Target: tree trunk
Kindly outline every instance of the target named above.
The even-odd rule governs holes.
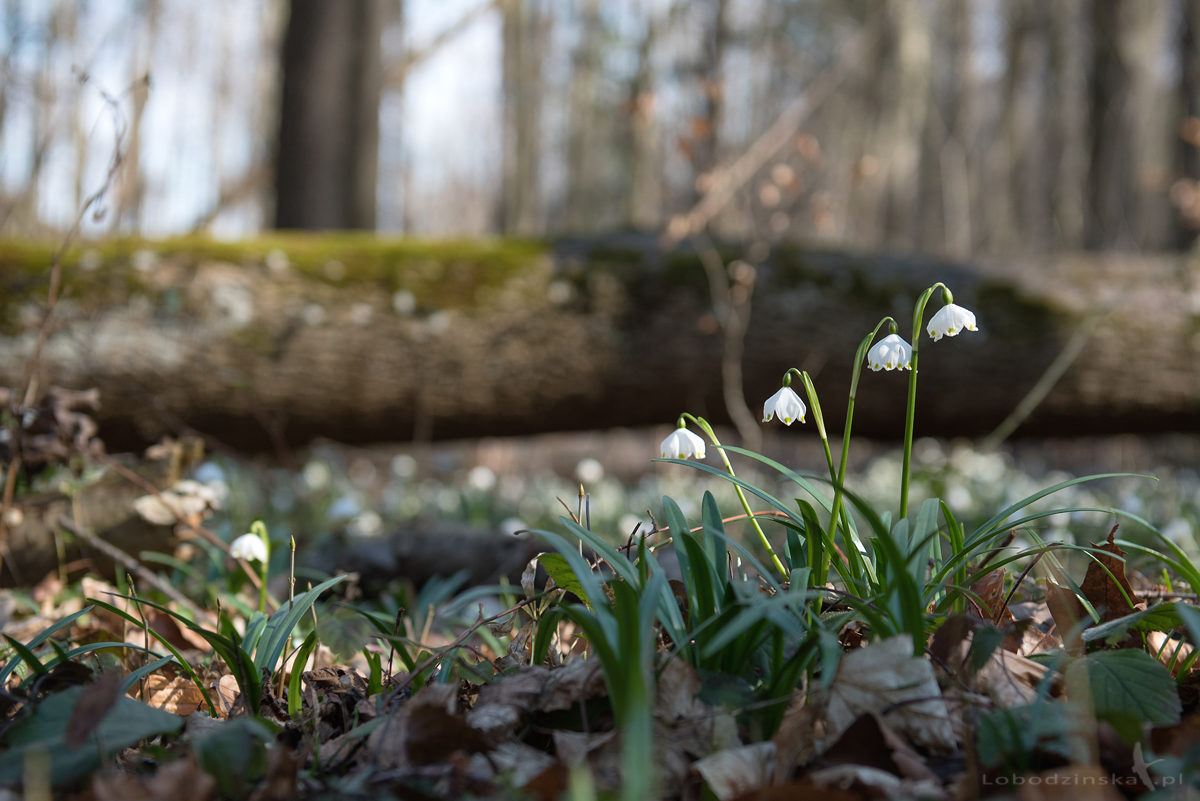
[[[59,328],[50,338],[38,373],[39,387],[99,388],[101,437],[122,449],[190,428],[244,450],[327,437],[345,441],[400,441],[671,423],[682,410],[724,421],[719,353],[703,270],[689,252],[660,253],[651,237],[564,242],[551,246],[498,242],[437,245],[342,238],[325,243],[302,239],[240,244],[165,243],[152,270],[139,244],[115,244],[96,270],[68,267]],[[746,335],[743,377],[748,398],[766,399],[791,365],[811,370],[833,431],[837,430],[855,347],[882,315],[893,314],[907,331],[914,297],[937,279],[947,282],[959,303],[976,310],[981,331],[934,344],[922,339],[917,435],[986,434],[1011,412],[1093,314],[1103,317],[1080,355],[1019,433],[1096,433],[1194,428],[1200,423],[1200,361],[1196,357],[1194,300],[1200,289],[1200,264],[1188,257],[1061,256],[970,266],[780,247],[758,271],[754,322]],[[0,252],[0,319],[10,320],[0,343],[0,386],[17,386],[35,338],[23,310],[45,295],[44,277],[28,266],[49,263],[48,254],[10,248]],[[866,374],[857,399],[856,432],[898,438],[904,413],[905,376]]]
[[[1166,120],[1166,96],[1157,75],[1162,55],[1167,48],[1166,23],[1173,6],[1165,3],[1144,3],[1139,0],[1104,0],[1093,3],[1093,54],[1091,128],[1091,173],[1093,205],[1088,245],[1095,248],[1160,249],[1171,245],[1171,212],[1166,200],[1171,137]]]
[[[513,0],[504,6],[502,28],[502,85],[503,103],[501,189],[499,212],[499,228],[505,234],[534,235],[544,230],[545,222],[542,200],[540,163],[543,83],[542,71],[547,22],[539,0]]]
[[[385,0],[293,0],[282,53],[283,82],[276,164],[275,227],[285,229],[374,229],[381,81],[381,34]]]

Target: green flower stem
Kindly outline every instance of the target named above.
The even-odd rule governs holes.
[[[934,292],[940,287],[944,293],[950,292],[942,282],[937,282],[920,295],[914,307],[913,335],[911,340],[912,354],[907,403],[905,433],[904,435],[899,520],[907,519],[908,501],[911,465],[912,444],[914,429],[919,342],[926,304]]]
[[[761,543],[769,555],[773,565],[779,572],[781,577],[786,580],[789,576],[788,572],[767,538],[741,487],[735,483],[734,488],[751,524],[758,536]],[[684,412],[680,418],[690,420],[707,435],[718,452],[727,472],[732,478],[737,476],[720,442],[710,424],[706,420]]]
[[[266,527],[262,520],[255,520],[250,527],[250,533],[257,535],[264,544],[266,554],[260,565],[260,591],[259,610],[265,613],[267,606],[267,587],[270,553],[270,541]]]

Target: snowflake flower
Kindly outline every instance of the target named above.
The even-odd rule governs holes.
[[[233,541],[230,548],[230,554],[235,558],[251,561],[265,562],[267,555],[267,546],[258,535],[251,533],[242,535]]]
[[[678,458],[683,459],[692,458],[701,459],[705,458],[705,443],[699,436],[685,428],[677,428],[660,443],[660,454],[662,458]]]
[[[789,426],[796,420],[805,423],[806,406],[798,394],[786,385],[772,395],[764,404],[763,417],[763,422],[769,422],[775,415],[784,423]]]
[[[938,310],[930,320],[927,326],[928,333],[932,340],[936,342],[944,336],[956,336],[961,330],[977,331],[975,314],[969,310],[954,303],[948,303]]]
[[[912,346],[897,334],[890,334],[870,348],[867,357],[868,365],[873,371],[901,369],[911,369]]]

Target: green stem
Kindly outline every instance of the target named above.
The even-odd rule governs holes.
[[[786,568],[771,545],[748,502],[744,492],[736,482],[733,486],[750,523],[754,529],[762,545],[768,553],[773,565],[777,569],[784,580],[788,580],[789,574]],[[721,458],[726,470],[732,478],[737,476],[720,442],[712,428],[706,420],[686,413],[680,416],[692,421],[709,437]]]
[[[943,283],[937,282],[922,293],[915,304],[914,311],[913,336],[911,342],[912,351],[911,370],[909,380],[903,453],[899,520],[907,519],[908,500],[911,466],[912,443],[914,430],[919,343],[925,309],[928,300],[938,288],[948,291]]]

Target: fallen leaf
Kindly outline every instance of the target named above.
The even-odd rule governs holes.
[[[489,733],[511,731],[536,707],[548,684],[550,671],[543,666],[525,665],[513,673],[501,676],[481,688],[476,703],[467,715],[467,722],[478,730]]]
[[[822,754],[822,761],[828,766],[849,764],[887,771],[899,777],[919,781],[937,782],[937,777],[925,764],[922,758],[875,713],[865,713],[847,728],[833,745]]]
[[[1048,671],[1046,666],[1027,658],[1003,649],[994,651],[977,675],[978,685],[1001,707],[1010,707],[1021,706],[1032,703],[1037,697],[1037,688]]]
[[[840,736],[862,713],[873,712],[881,714],[888,725],[917,744],[937,750],[952,750],[957,746],[948,712],[928,659],[914,656],[911,636],[905,634],[874,642],[865,648],[850,652],[842,658],[830,689],[826,716],[832,737]]]
[[[1121,617],[1131,612],[1140,601],[1127,580],[1124,569],[1123,550],[1113,542],[1118,526],[1114,525],[1105,543],[1092,545],[1104,553],[1092,553],[1081,589],[1082,593],[1098,612],[1102,623]]]
[[[139,690],[139,697],[150,706],[172,713],[186,716],[198,710],[204,702],[203,696],[194,682],[183,676],[170,677],[159,674],[153,674],[146,677],[135,690]]]
[[[972,611],[983,619],[998,625],[1013,620],[1013,616],[1005,603],[1005,581],[1006,573],[1003,568],[996,568],[983,575],[971,585],[972,592],[979,597],[979,602],[968,596],[968,603]]]
[[[1081,638],[1082,622],[1090,619],[1085,609],[1074,592],[1051,581],[1047,582],[1046,602],[1064,646],[1068,653],[1074,655],[1083,655],[1085,648]]]
[[[936,781],[916,781],[906,780],[884,770],[860,765],[840,765],[811,772],[807,777],[813,782],[824,787],[846,790],[860,788],[864,790],[861,797],[944,799],[949,797],[949,793]]]
[[[69,748],[80,748],[110,710],[120,694],[121,673],[117,670],[108,670],[101,673],[95,682],[85,686],[73,707],[65,728],[64,743]]]
[[[472,727],[460,717],[446,712],[444,708],[434,705],[419,705],[412,709],[408,717],[405,741],[409,761],[415,765],[429,765],[444,761],[454,752],[486,753],[491,747],[486,736],[480,731]]]
[[[775,743],[768,741],[715,752],[694,763],[693,769],[700,774],[719,801],[725,801],[763,788],[771,781],[776,757]]]
[[[140,776],[130,772],[98,773],[93,776],[91,788],[96,801],[127,801],[132,798],[144,801],[207,801],[215,795],[216,781],[198,766],[194,756],[189,754],[160,767],[152,776]]]
[[[236,678],[231,674],[227,674],[220,677],[213,688],[216,696],[215,704],[222,717],[230,717],[240,696],[240,690]]]

